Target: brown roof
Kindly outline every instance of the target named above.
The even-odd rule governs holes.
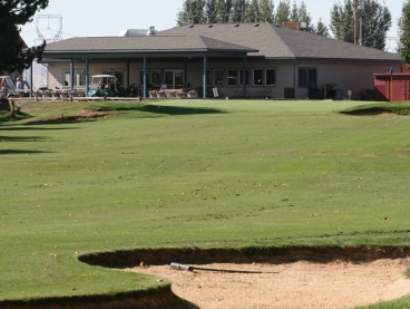
[[[261,23],[257,24],[249,23],[243,24],[216,24],[211,27],[208,25],[203,24],[179,27],[159,32],[160,36],[175,35],[201,35],[214,38],[222,41],[241,45],[255,48],[259,51],[249,55],[257,55],[275,59],[286,58],[291,59],[306,58],[329,59],[373,60],[393,60],[402,61],[399,55],[386,52],[375,49],[364,47],[298,30],[280,27],[267,23]]]
[[[399,55],[356,45],[342,41],[288,28],[278,27],[268,23],[245,23],[243,24],[217,24],[213,25],[201,24],[179,27],[158,32],[156,36],[124,37],[101,37],[75,38],[52,43],[47,46],[44,54],[44,58],[61,58],[90,57],[101,58],[106,57],[111,58],[152,56],[165,57],[174,56],[179,57],[202,53],[215,57],[219,56],[230,57],[257,56],[272,59],[303,59],[336,60],[385,61],[402,62]]]

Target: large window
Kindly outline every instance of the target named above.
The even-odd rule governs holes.
[[[266,69],[265,72],[265,85],[268,86],[276,86],[276,70],[274,69]]]
[[[237,86],[238,82],[238,71],[235,69],[228,69],[227,72],[227,85],[230,86]]]
[[[83,69],[75,69],[74,72],[74,87],[84,87],[85,85],[85,70]],[[71,73],[70,69],[64,69],[63,72],[63,85],[67,87],[71,87]]]
[[[102,74],[115,75],[118,80],[120,84],[123,84],[124,80],[124,76],[123,69],[102,69],[101,72]]]
[[[150,81],[149,83],[154,87],[160,87],[160,84],[161,86],[163,80],[161,78],[161,70],[159,69],[152,69],[150,72]]]
[[[254,69],[253,72],[253,85],[256,86],[263,86],[263,69]]]
[[[224,84],[224,70],[222,69],[215,69],[214,68],[213,73],[214,86],[223,86]]]
[[[298,86],[302,88],[313,88],[317,87],[317,69],[315,68],[299,68],[298,73]]]

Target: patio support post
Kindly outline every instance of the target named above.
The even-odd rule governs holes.
[[[130,72],[130,61],[131,60],[127,59],[126,68],[126,77],[127,83],[126,85],[128,86],[126,88],[127,90],[130,84],[130,78],[129,80]]]
[[[147,88],[147,60],[145,56],[143,59],[143,98],[146,98]]]
[[[247,95],[246,90],[247,90],[246,83],[246,77],[247,63],[247,59],[248,58],[244,57],[243,62],[243,74],[242,78],[243,92],[243,96],[245,99]]]
[[[89,60],[87,57],[85,60],[85,94],[86,98],[88,96],[89,84]]]
[[[205,100],[206,96],[206,89],[207,73],[207,58],[205,55],[203,58],[203,97]]]
[[[185,57],[184,66],[183,82],[183,89],[185,89],[187,84],[187,60]]]
[[[74,89],[74,59],[70,59],[70,77],[71,89]]]
[[[35,61],[33,58],[33,60],[30,67],[30,89],[29,93],[30,99],[33,95],[33,71],[34,61]]]

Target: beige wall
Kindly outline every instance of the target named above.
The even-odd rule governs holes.
[[[317,86],[321,89],[327,84],[336,84],[335,89],[342,89],[343,97],[348,98],[348,91],[350,90],[352,94],[352,99],[362,99],[363,92],[366,90],[373,90],[374,86],[373,73],[380,73],[390,69],[391,63],[380,64],[376,63],[371,63],[365,64],[350,62],[340,62],[303,62],[297,65],[297,68],[316,67],[317,69]],[[308,89],[302,88],[297,88],[296,95],[297,98],[304,98],[308,97]],[[400,65],[393,66],[394,72],[400,72],[401,68]]]
[[[363,64],[351,62],[327,62],[310,61],[298,62],[271,60],[266,61],[248,60],[246,65],[250,73],[250,84],[247,88],[247,97],[263,97],[284,98],[286,88],[294,88],[296,98],[304,99],[309,96],[308,88],[298,88],[298,68],[317,68],[317,85],[321,90],[327,84],[336,84],[336,88],[343,90],[343,96],[347,98],[349,89],[352,94],[352,99],[361,99],[364,90],[373,88],[373,73],[383,72],[391,67],[390,63],[380,64]],[[186,80],[193,87],[202,86],[202,71],[203,63],[202,59],[185,60],[184,59],[160,60],[162,61],[147,59],[147,69],[186,69]],[[122,61],[114,62],[89,62],[89,76],[101,74],[102,69],[122,69],[124,73],[124,85],[133,84],[142,85],[138,74],[143,68],[143,60],[135,60],[129,62],[129,84],[126,78],[127,63]],[[226,86],[226,69],[243,69],[243,60],[222,60],[208,59],[208,69],[216,69],[221,68],[225,69],[225,85],[217,87],[221,97],[228,97],[243,96],[243,86]],[[267,68],[276,70],[276,86],[252,86],[252,75],[253,69],[260,69]],[[63,69],[70,69],[70,62],[49,65],[48,84],[49,89],[63,86]],[[85,62],[75,62],[74,69],[85,69]],[[395,72],[400,72],[400,65],[393,66]]]

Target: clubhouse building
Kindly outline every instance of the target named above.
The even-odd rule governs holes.
[[[364,99],[374,88],[373,73],[401,72],[402,61],[399,55],[357,45],[285,27],[280,27],[267,23],[242,23],[238,24],[194,24],[157,32],[151,27],[147,34],[129,30],[117,37],[79,37],[51,43],[46,48],[42,62],[48,64],[48,88],[63,87],[87,89],[92,75],[105,74],[115,75],[124,88],[134,84],[141,89],[140,95],[148,96],[148,90],[158,88],[164,81],[171,89],[191,88],[208,89],[199,93],[201,97],[212,97],[216,94],[209,89],[217,89],[217,95],[221,97],[254,97],[312,99],[334,98],[335,95],[355,99]]]

